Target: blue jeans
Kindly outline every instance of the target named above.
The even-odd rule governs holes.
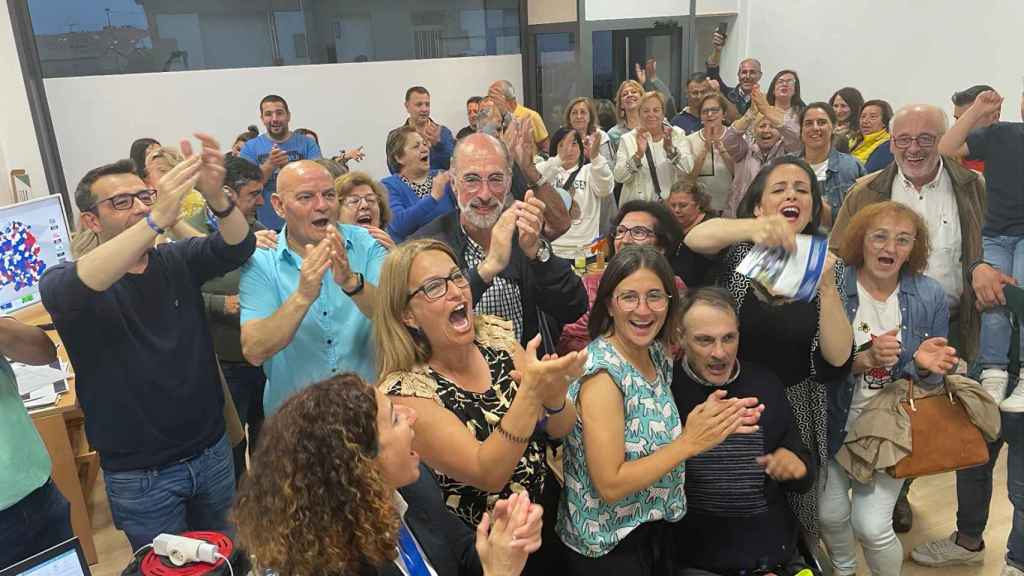
[[[125,532],[134,551],[151,542],[160,533],[177,534],[182,532],[199,530],[232,533],[227,516],[235,494],[234,471],[231,449],[227,437],[223,436],[218,442],[189,459],[179,461],[157,469],[145,469],[104,473],[106,489],[115,526]]]
[[[981,368],[996,368],[1005,370],[1008,365],[1008,354],[1011,333],[1010,312],[1006,306],[982,312],[980,339],[980,348],[978,362]],[[1010,275],[1017,279],[1019,285],[1024,286],[1024,236],[983,236],[984,261],[997,267],[1004,273]],[[1022,339],[1022,352],[1024,352],[1024,339]]]
[[[221,361],[221,367],[243,429],[248,425],[248,443],[244,435],[242,440],[233,450],[236,485],[241,476],[246,470],[246,458],[247,448],[251,445],[254,451],[264,418],[263,399],[266,379],[262,368],[243,362],[233,362]]]
[[[977,467],[956,472],[956,483],[958,504],[957,517],[957,530],[968,537],[981,538],[987,524],[993,485],[993,467],[1004,442],[1008,445],[1007,472],[1008,495],[1013,508],[1012,525],[1008,540],[1007,563],[1024,571],[1024,414],[1003,412],[1002,417],[1002,438],[989,445],[991,458],[988,463]]]
[[[50,478],[46,483],[10,507],[0,511],[0,570],[23,560],[73,537],[70,521],[70,508],[68,503]]]

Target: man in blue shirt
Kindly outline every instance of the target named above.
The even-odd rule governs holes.
[[[700,103],[704,96],[709,93],[711,89],[707,77],[702,73],[698,72],[690,75],[686,84],[687,100],[687,106],[682,109],[671,121],[672,124],[682,129],[688,135],[698,131],[702,128],[702,122],[699,111],[695,109]]]
[[[366,230],[357,226],[338,224],[339,205],[331,177],[325,168],[312,161],[303,160],[289,165],[280,171],[278,192],[272,197],[275,209],[284,216],[286,223],[278,238],[277,249],[257,251],[242,270],[240,286],[242,353],[252,365],[263,365],[268,378],[264,399],[265,412],[269,417],[294,391],[343,372],[355,372],[370,383],[376,380],[375,360],[370,335],[372,314],[380,268],[387,251]]]
[[[731,105],[726,114],[726,119],[730,122],[734,121],[745,113],[750,106],[753,87],[758,84],[762,76],[761,62],[753,58],[747,58],[741,61],[737,73],[738,84],[730,88],[722,79],[719,66],[721,54],[727,36],[725,36],[716,31],[713,37],[713,50],[706,61],[706,74],[713,88],[721,91]]]
[[[304,135],[295,133],[289,129],[290,113],[287,103],[281,96],[273,95],[264,96],[259,105],[261,123],[266,127],[266,132],[246,142],[239,154],[247,160],[259,166],[264,178],[264,205],[259,208],[257,214],[259,221],[271,230],[279,230],[284,222],[272,207],[271,198],[276,189],[277,174],[287,163],[305,159],[316,159],[321,157],[321,151],[315,140]]]
[[[414,128],[427,142],[430,146],[430,170],[448,170],[450,166],[450,161],[455,145],[455,139],[450,129],[435,122],[430,116],[430,95],[428,90],[421,86],[413,86],[407,90],[404,104],[409,117],[404,124],[390,131],[388,135],[386,145],[401,126],[408,126]],[[389,171],[393,174],[398,172],[399,168],[389,157],[388,162]]]

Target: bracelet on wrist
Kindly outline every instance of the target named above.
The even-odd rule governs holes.
[[[227,207],[224,209],[219,211],[215,209],[211,206],[209,206],[210,211],[213,215],[219,219],[225,218],[231,214],[236,207],[236,203],[234,199],[229,196],[226,196],[228,203]]]
[[[555,409],[548,408],[547,406],[543,406],[545,414],[548,416],[556,415],[564,411],[567,405],[567,398],[563,398],[563,403],[559,408]]]
[[[518,444],[526,444],[530,441],[530,437],[522,437],[514,435],[506,430],[503,426],[502,422],[498,421],[497,432],[511,442]]]
[[[159,235],[165,234],[165,229],[160,227],[153,219],[151,213],[148,213],[145,218],[145,221],[149,227]]]

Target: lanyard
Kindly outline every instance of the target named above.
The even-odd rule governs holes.
[[[405,565],[411,576],[430,576],[430,573],[422,556],[417,548],[416,544],[412,536],[404,522],[401,525],[399,535],[399,551]]]

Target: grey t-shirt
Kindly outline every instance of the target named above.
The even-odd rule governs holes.
[[[987,208],[982,233],[986,236],[1024,236],[1024,123],[999,122],[973,131],[968,135],[967,142],[970,153],[969,159],[985,161],[984,173],[986,184]]]

